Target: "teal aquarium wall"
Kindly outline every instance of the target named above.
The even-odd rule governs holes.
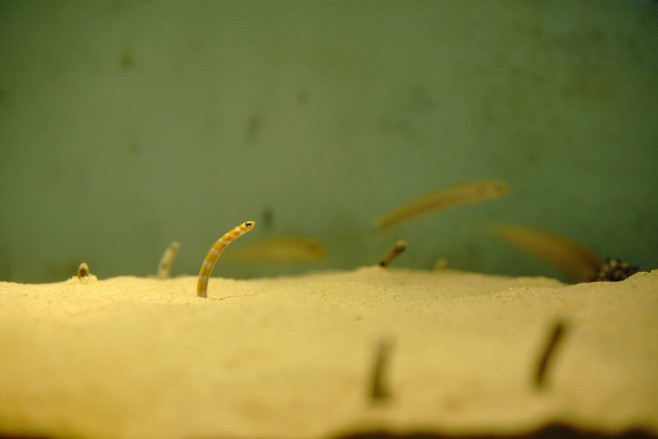
[[[224,231],[250,218],[259,225],[235,247],[266,237],[293,234],[319,239],[328,247],[325,261],[300,265],[241,264],[220,260],[214,275],[239,278],[329,269],[347,269],[375,263],[397,238],[407,239],[409,247],[396,266],[431,269],[437,259],[447,258],[451,267],[490,273],[557,276],[552,268],[481,232],[489,222],[502,221],[545,229],[576,240],[603,256],[615,256],[646,269],[658,268],[658,2],[634,0],[568,1],[270,1],[165,2],[161,1],[1,1],[0,10],[0,281],[39,282],[67,279],[84,260],[99,277],[154,274],[165,246],[177,239],[182,246],[172,274],[196,274],[207,250]],[[503,179],[512,186],[509,197],[428,215],[384,233],[374,233],[374,219],[410,199],[450,184],[486,178]]]

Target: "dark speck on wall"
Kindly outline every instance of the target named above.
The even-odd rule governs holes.
[[[121,53],[119,60],[119,67],[123,70],[132,70],[135,66],[135,61],[134,57],[129,49],[124,49]]]
[[[257,139],[260,133],[262,126],[262,118],[259,114],[255,114],[248,120],[245,133],[245,136],[247,144],[253,144]]]
[[[392,97],[389,104],[385,108],[380,121],[380,128],[385,134],[415,140],[419,133],[423,131],[422,126],[437,123],[433,114],[438,106],[427,86],[423,84],[412,84],[403,86],[392,92]]]
[[[196,55],[200,53],[204,46],[204,44],[201,39],[197,38],[193,38],[188,45],[189,50],[191,54]]]
[[[0,266],[0,281],[11,281],[12,279],[11,260],[9,248],[6,246],[0,246],[0,260],[4,261]]]
[[[297,102],[300,107],[304,106],[308,103],[309,99],[309,95],[307,91],[303,89],[302,89],[298,91],[297,96]]]
[[[531,168],[535,168],[539,167],[541,163],[544,150],[541,148],[533,148],[525,151],[526,164]]]
[[[430,94],[427,85],[417,85],[411,92],[409,99],[408,104],[409,109],[422,113],[423,112],[429,112],[433,111],[436,107],[436,105]]]
[[[263,230],[268,230],[272,227],[274,219],[274,214],[273,210],[269,207],[263,208],[262,217]]]
[[[132,156],[137,156],[140,152],[141,147],[134,141],[132,141],[128,143],[127,147]]]

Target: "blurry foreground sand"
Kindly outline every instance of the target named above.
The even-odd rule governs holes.
[[[354,271],[316,274],[296,277],[249,280],[211,279],[207,300],[195,296],[196,277],[182,277],[169,280],[122,277],[99,281],[75,278],[63,283],[36,285],[0,283],[0,434],[41,434],[58,437],[129,438],[227,437],[238,438],[319,438],[375,428],[398,432],[422,430],[446,433],[523,432],[554,421],[611,433],[638,426],[658,434],[658,271],[640,273],[623,282],[567,285],[545,278],[505,278],[453,271],[427,272],[369,267]],[[546,388],[539,392],[533,385],[534,368],[552,323],[562,317],[571,324],[548,375]],[[368,394],[376,348],[382,338],[391,341],[390,364],[385,377],[390,399],[374,404]]]

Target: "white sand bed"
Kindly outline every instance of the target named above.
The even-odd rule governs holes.
[[[385,428],[397,432],[424,430],[444,433],[521,432],[555,422],[614,434],[629,428],[643,428],[658,434],[658,271],[640,273],[623,282],[568,285],[546,278],[509,278],[451,271],[427,272],[369,267],[353,271],[256,280],[211,279],[207,299],[195,297],[196,277],[183,277],[167,280],[124,277],[101,280],[75,278],[63,283],[36,285],[0,284],[0,434],[42,434],[59,437],[121,438],[231,437],[236,438],[318,438],[351,431]],[[545,389],[538,391],[533,381],[537,361],[554,322],[561,317],[569,324],[547,372]],[[391,342],[390,360],[384,376],[390,399],[377,403],[368,396],[377,347],[381,339]]]

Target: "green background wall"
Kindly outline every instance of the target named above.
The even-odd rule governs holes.
[[[319,264],[287,268],[219,263],[216,276],[247,277],[332,268],[351,268],[376,262],[395,239],[407,238],[410,248],[396,265],[430,269],[438,258],[448,258],[452,267],[491,273],[557,275],[551,268],[481,233],[488,221],[505,221],[543,228],[575,239],[604,256],[616,256],[647,269],[658,267],[658,173],[658,2],[635,0],[565,1],[265,1],[222,2],[88,1],[70,2],[0,1],[0,280],[35,282],[62,280],[73,275],[78,264],[85,260],[99,277],[154,274],[163,249],[174,239],[182,243],[173,274],[196,274],[207,250],[218,236],[244,220],[255,219],[259,226],[237,246],[279,234],[298,234],[319,239],[328,246],[327,260]],[[373,219],[402,202],[445,185],[481,178],[509,180],[513,192],[505,199],[430,215],[383,234],[374,234]]]

